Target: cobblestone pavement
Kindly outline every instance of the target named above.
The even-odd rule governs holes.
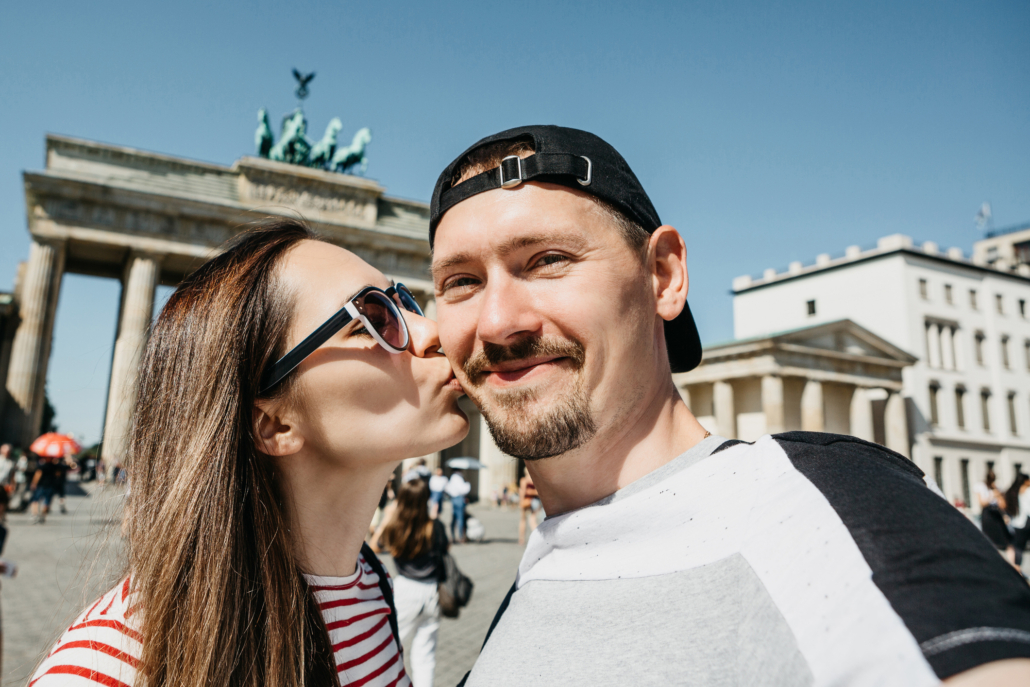
[[[121,579],[119,521],[123,491],[119,488],[99,489],[94,483],[82,486],[69,482],[68,515],[60,515],[56,504],[45,525],[34,525],[29,514],[8,514],[8,538],[3,558],[18,563],[19,571],[14,579],[2,578],[0,597],[3,614],[3,687],[24,687],[42,655],[85,606]],[[471,602],[458,619],[442,619],[435,684],[453,687],[472,666],[496,610],[513,581],[523,548],[517,545],[517,513],[474,505],[470,509],[486,526],[486,541],[451,548],[460,569],[475,582]]]

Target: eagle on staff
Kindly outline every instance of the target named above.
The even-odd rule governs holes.
[[[255,149],[259,156],[273,160],[342,173],[346,173],[356,166],[362,175],[367,168],[366,146],[371,142],[371,131],[366,127],[359,130],[349,146],[342,147],[337,145],[337,138],[343,126],[339,117],[331,120],[322,139],[313,145],[306,135],[307,120],[302,109],[302,102],[309,95],[308,85],[315,76],[315,71],[305,75],[295,68],[291,71],[297,83],[295,94],[298,99],[298,108],[283,117],[279,141],[275,141],[267,109],[261,108],[258,114],[259,127],[255,133]]]

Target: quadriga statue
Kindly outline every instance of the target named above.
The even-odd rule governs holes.
[[[332,158],[330,165],[331,170],[345,174],[350,168],[360,164],[360,173],[364,174],[367,168],[366,148],[372,138],[370,129],[366,127],[361,129],[356,133],[350,146],[338,149]]]

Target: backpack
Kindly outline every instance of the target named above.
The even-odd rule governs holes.
[[[403,651],[403,646],[399,631],[397,616],[392,587],[387,573],[383,565],[367,543],[363,543],[361,551],[363,557],[379,578],[379,587],[390,610],[389,619],[390,626],[400,655]]]

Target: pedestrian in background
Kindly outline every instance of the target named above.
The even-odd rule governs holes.
[[[452,508],[452,516],[450,528],[452,541],[456,543],[465,543],[467,540],[465,532],[465,508],[467,497],[471,490],[471,484],[464,479],[460,470],[456,470],[451,476],[446,485],[445,491],[449,498]]]
[[[397,495],[396,506],[385,525],[370,543],[375,551],[386,550],[393,556],[398,576],[394,580],[394,590],[401,640],[411,637],[410,676],[414,687],[432,687],[436,662],[436,649],[440,618],[438,585],[444,578],[443,556],[447,553],[448,545],[446,530],[440,521],[429,517],[430,490],[426,481],[415,479],[402,484]]]
[[[0,446],[0,486],[5,487],[10,483],[15,467],[15,463],[11,456],[11,444],[4,444]]]
[[[56,492],[60,471],[59,460],[46,457],[40,457],[37,463],[37,467],[30,486],[31,495],[31,513],[34,519],[34,524],[44,524],[46,517],[49,513],[52,501]]]
[[[519,526],[519,545],[525,545],[527,522],[531,523],[529,530],[530,535],[537,527],[536,511],[540,504],[537,491],[531,476],[527,472],[521,479],[519,485],[519,503],[520,507]]]
[[[420,458],[415,461],[413,466],[403,474],[401,482],[408,482],[416,479],[420,479],[426,483],[431,477],[431,471],[428,467],[425,458]]]
[[[988,468],[983,482],[977,483],[974,488],[975,494],[981,510],[981,528],[984,534],[998,549],[1005,550],[1011,544],[1011,535],[1007,526],[1004,512],[1005,506],[1005,500],[996,484],[996,477],[993,469]]]
[[[1030,538],[1030,476],[1024,473],[1018,473],[1012,484],[1006,492],[1004,499],[1012,533],[1011,539],[1006,551],[1006,558],[1020,570],[1023,554],[1027,543]]]
[[[430,492],[430,517],[434,519],[438,517],[448,479],[443,474],[442,468],[437,467],[430,478],[428,484]]]

